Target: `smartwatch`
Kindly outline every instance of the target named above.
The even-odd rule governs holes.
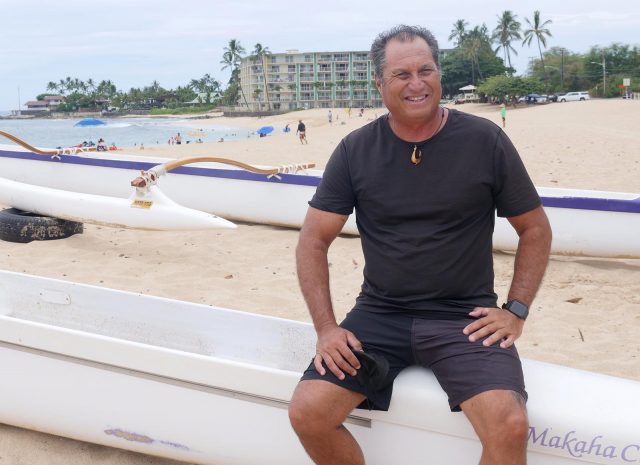
[[[522,320],[526,320],[527,316],[528,316],[529,312],[528,306],[517,300],[513,299],[502,305],[502,308],[508,310]]]

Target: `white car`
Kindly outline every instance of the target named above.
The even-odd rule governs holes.
[[[558,97],[558,101],[560,102],[577,101],[583,101],[590,100],[590,96],[588,92],[569,92],[561,96],[560,94]]]

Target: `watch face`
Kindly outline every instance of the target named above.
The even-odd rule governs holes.
[[[502,307],[510,311],[520,318],[525,320],[528,315],[528,307],[522,303],[516,300],[512,300],[507,303]]]

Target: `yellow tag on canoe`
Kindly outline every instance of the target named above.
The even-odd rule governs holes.
[[[132,202],[131,207],[136,208],[146,209],[150,209],[153,205],[153,201],[136,199]]]

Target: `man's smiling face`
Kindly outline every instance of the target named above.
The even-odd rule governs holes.
[[[395,39],[390,40],[385,47],[385,56],[382,80],[376,79],[384,103],[396,122],[402,124],[414,124],[420,122],[426,122],[437,114],[442,92],[439,71],[433,58],[431,49],[422,38],[417,37],[413,40],[405,42]]]

